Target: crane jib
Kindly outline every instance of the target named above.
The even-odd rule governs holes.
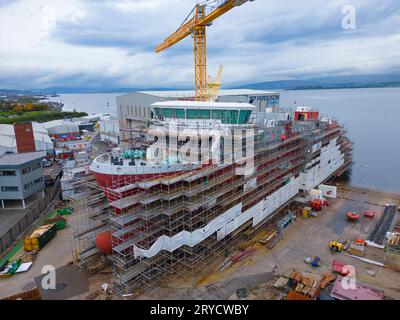
[[[206,52],[206,27],[212,25],[213,21],[232,9],[237,6],[240,6],[249,1],[255,1],[253,0],[233,0],[215,1],[208,1],[198,4],[194,8],[177,31],[164,40],[161,44],[156,47],[155,51],[160,52],[170,47],[192,34],[194,41],[194,52],[195,64],[194,68],[195,76],[195,96],[196,100],[202,100],[206,99],[207,89]],[[207,8],[209,8],[211,3],[217,3],[217,6],[213,7],[209,13],[207,13]],[[189,19],[192,14],[194,16]]]

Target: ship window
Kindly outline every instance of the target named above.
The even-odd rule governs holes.
[[[210,119],[210,112],[211,114],[210,110],[199,110],[199,119]]]
[[[155,108],[154,111],[157,117],[160,117],[158,118],[162,117],[162,114],[160,108]]]
[[[185,110],[183,109],[175,109],[175,114],[176,118],[179,118],[184,119],[185,117]]]
[[[230,123],[233,124],[237,124],[238,115],[239,111],[237,110],[231,110],[230,113]]]
[[[187,119],[197,119],[200,117],[198,116],[199,110],[195,109],[187,109],[186,111],[186,115]]]
[[[246,123],[249,121],[252,111],[250,110],[248,111],[247,112]]]
[[[229,110],[223,110],[222,113],[222,123],[226,124],[231,122],[231,118]]]
[[[229,110],[213,110],[212,113],[212,119],[221,120],[222,123],[230,123],[230,117]]]
[[[246,117],[246,112],[245,110],[241,110],[240,112],[239,119],[239,124],[243,124],[246,122],[244,121]]]
[[[222,120],[221,121],[222,123],[227,124],[236,123],[237,116],[238,112],[237,110],[212,110],[212,119]]]
[[[222,116],[221,110],[212,110],[212,119],[221,120]]]
[[[248,123],[251,113],[251,110],[242,110],[240,111],[239,120],[239,124],[244,124]]]
[[[164,108],[163,111],[163,116],[167,118],[173,118],[174,116],[174,112],[173,112],[174,110],[170,108]]]

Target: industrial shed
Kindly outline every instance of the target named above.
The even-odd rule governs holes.
[[[105,142],[109,142],[116,145],[119,145],[120,141],[120,139],[119,120],[117,118],[113,117],[109,117],[107,118],[105,117],[99,122],[100,126],[100,137],[101,141]]]
[[[0,154],[4,154],[6,152],[17,152],[17,144],[15,136],[14,126],[6,124],[0,124]],[[49,151],[54,149],[52,141],[45,127],[41,123],[33,122],[32,125],[34,137],[35,146],[37,151]]]
[[[64,120],[54,120],[47,122],[43,123],[44,126],[47,130],[49,135],[52,136],[56,136],[64,134],[79,134],[79,125],[76,123],[70,121]]]

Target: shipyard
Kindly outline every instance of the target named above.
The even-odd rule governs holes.
[[[42,248],[27,249],[26,240],[33,229],[23,232],[13,241],[24,244],[16,249],[5,251],[9,266],[16,260],[30,268],[2,278],[2,298],[32,291],[36,286],[34,279],[46,264],[65,269],[62,281],[72,287],[77,285],[75,299],[239,299],[314,299],[318,296],[330,297],[337,280],[345,276],[336,265],[355,267],[357,283],[366,287],[366,298],[381,299],[399,299],[398,275],[400,262],[395,238],[399,228],[399,210],[400,198],[398,194],[350,186],[346,181],[346,166],[351,164],[352,142],[344,137],[340,138],[340,126],[326,122],[327,137],[333,140],[344,160],[316,178],[316,169],[323,160],[327,169],[334,158],[322,157],[318,146],[329,150],[330,140],[317,140],[303,129],[297,134],[304,123],[312,131],[319,118],[316,110],[303,106],[291,114],[287,109],[279,110],[279,93],[242,90],[222,92],[219,100],[254,100],[255,105],[242,103],[235,118],[236,124],[242,112],[248,110],[256,114],[242,119],[254,123],[271,123],[266,129],[271,145],[267,152],[278,159],[275,166],[267,155],[264,160],[256,154],[263,144],[254,144],[254,165],[259,168],[237,180],[238,173],[232,166],[244,167],[241,162],[215,163],[215,154],[209,153],[210,161],[184,162],[180,151],[168,145],[169,158],[152,157],[145,165],[146,148],[150,146],[144,133],[151,118],[123,117],[124,121],[118,121],[117,132],[110,133],[108,116],[93,118],[93,130],[88,136],[87,148],[61,152],[52,165],[44,168],[58,178],[60,197],[47,218],[38,219],[45,224],[54,220],[57,230]],[[178,99],[184,93],[141,93],[117,97],[125,100],[126,106],[144,101],[142,95],[165,96],[165,103],[156,102],[142,106],[146,114],[172,114],[171,107],[175,105],[187,107],[181,115],[190,114],[191,101]],[[172,119],[156,118],[154,122],[158,129],[164,125],[168,126],[175,120],[175,131],[183,119],[176,119],[177,110]],[[272,198],[267,195],[279,185],[286,186],[286,192]],[[230,207],[231,217],[218,215],[225,202]],[[235,211],[243,207],[247,217],[242,220],[235,220]],[[270,108],[269,119],[254,109]],[[209,129],[224,126],[202,120]],[[198,229],[207,222],[208,236]],[[332,250],[330,242],[337,242],[341,250]],[[348,213],[359,213],[358,219],[350,219]],[[316,150],[309,154],[302,149],[308,146]],[[63,141],[66,132],[52,138]],[[4,201],[6,210],[8,205],[17,206],[15,202]],[[83,289],[76,277],[88,283]],[[255,175],[262,176],[270,172],[266,178],[254,180]],[[306,166],[312,175],[301,173]],[[239,204],[240,194],[248,194]],[[255,95],[268,97],[256,101]],[[210,134],[199,138],[209,141]],[[119,113],[125,112],[121,101]],[[70,125],[64,129],[79,130]],[[62,160],[68,152],[74,155]],[[232,119],[224,119],[231,127]],[[271,210],[260,216],[264,208]],[[302,165],[303,161],[317,165]],[[235,221],[233,225],[223,225],[230,221]],[[257,191],[258,182],[264,187]],[[115,141],[109,136],[119,136]],[[280,120],[284,125],[276,127]],[[164,145],[157,141],[159,149]],[[164,175],[160,168],[167,169]]]
[[[124,90],[93,104],[95,113],[75,108],[79,94],[35,93],[6,91],[0,99],[0,300],[210,300],[229,300],[236,304],[196,305],[200,315],[247,314],[249,306],[241,303],[256,300],[376,300],[400,300],[400,190],[396,189],[397,170],[389,169],[392,180],[385,189],[382,176],[372,178],[379,157],[396,158],[396,141],[382,129],[391,146],[386,155],[382,154],[378,140],[364,141],[356,132],[374,131],[363,112],[342,120],[337,98],[310,95],[318,93],[313,82],[304,94],[301,86],[286,90],[245,86],[224,86],[224,73],[234,74],[221,64],[214,76],[207,66],[207,61],[217,59],[214,49],[207,53],[207,45],[218,46],[214,39],[207,44],[208,30],[231,14],[242,11],[249,13],[255,0],[208,0],[197,3],[177,29],[153,48],[151,54],[165,63],[166,55],[183,42],[192,42],[191,57],[194,61],[192,90],[157,88]],[[179,318],[196,311],[177,305],[152,304],[149,315],[173,315]],[[390,91],[367,94],[349,90],[333,94],[351,95],[352,102],[368,98],[374,106]],[[383,111],[374,109],[372,113],[382,115]]]

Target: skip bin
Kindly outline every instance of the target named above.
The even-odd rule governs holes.
[[[24,239],[24,247],[25,251],[40,250],[56,235],[56,225],[54,224],[47,224],[49,225],[44,225],[36,229],[34,232]]]
[[[55,218],[46,220],[45,224],[52,224],[56,225],[57,232],[58,231],[64,229],[67,222],[63,217],[59,216],[58,216]]]

